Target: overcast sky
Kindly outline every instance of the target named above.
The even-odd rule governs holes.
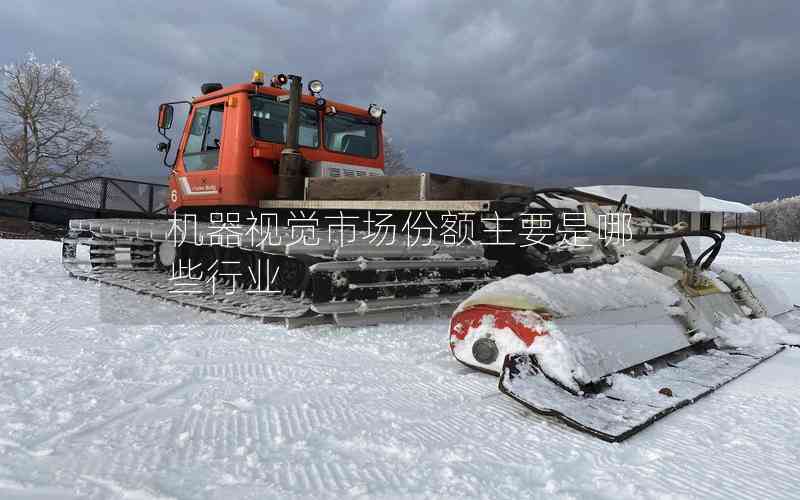
[[[700,1],[462,1],[283,0],[233,1],[74,1],[3,0],[0,4],[0,64],[22,59],[31,50],[43,61],[59,59],[72,67],[86,102],[97,99],[101,105],[99,119],[112,140],[116,173],[125,176],[166,176],[153,146],[159,139],[153,126],[158,102],[197,96],[201,81],[220,81],[227,85],[248,80],[251,69],[298,74],[325,81],[325,96],[359,105],[378,102],[388,109],[385,127],[408,153],[409,163],[424,171],[531,183],[536,186],[630,183],[659,186],[693,186],[708,194],[748,201],[800,194],[800,4],[797,0],[756,2]]]

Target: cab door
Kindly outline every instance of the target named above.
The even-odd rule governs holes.
[[[189,131],[182,155],[183,172],[179,172],[177,181],[183,204],[188,205],[212,205],[217,203],[221,192],[219,168],[222,155],[224,122],[224,103],[220,102],[194,107]]]

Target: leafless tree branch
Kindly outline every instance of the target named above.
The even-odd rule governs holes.
[[[406,175],[413,175],[417,173],[416,169],[407,165],[406,158],[406,152],[396,146],[393,142],[392,137],[384,132],[384,171],[385,175],[395,176]]]
[[[0,173],[15,176],[20,190],[41,188],[58,182],[85,177],[100,170],[110,158],[110,142],[94,119],[95,106],[90,106],[84,110],[80,109],[78,83],[72,76],[69,68],[60,62],[42,63],[31,53],[26,60],[0,67],[0,78],[3,84],[0,88]]]

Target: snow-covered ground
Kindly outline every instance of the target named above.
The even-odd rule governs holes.
[[[623,498],[800,498],[800,390],[800,350],[786,351],[711,396],[663,420],[623,444],[607,444],[530,413],[498,392],[496,378],[466,369],[451,358],[447,348],[447,317],[371,328],[315,327],[295,330],[198,312],[108,287],[67,278],[59,263],[59,245],[51,242],[0,240],[0,498],[340,498],[344,497]],[[736,269],[757,268],[800,303],[800,245],[730,236],[718,262]]]

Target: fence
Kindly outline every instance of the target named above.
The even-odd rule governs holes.
[[[113,211],[139,213],[150,216],[166,215],[168,200],[168,185],[131,180],[98,176],[39,189],[16,192],[9,195],[30,199],[104,211]]]
[[[768,225],[764,220],[763,213],[760,210],[756,213],[750,213],[746,214],[740,213],[722,213],[723,231],[765,238],[768,238]]]

